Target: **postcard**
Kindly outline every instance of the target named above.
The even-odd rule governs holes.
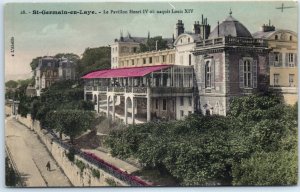
[[[294,1],[221,1],[164,2],[103,2],[7,3],[4,7],[5,78],[5,182],[7,187],[117,187],[132,186],[139,187],[238,186],[284,186],[297,185],[298,181],[298,21],[298,4]]]

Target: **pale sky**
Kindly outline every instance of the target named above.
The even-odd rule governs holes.
[[[232,16],[245,25],[251,33],[258,31],[261,25],[268,23],[270,18],[272,24],[278,29],[288,29],[297,32],[298,25],[297,16],[297,8],[285,9],[283,12],[275,7],[280,7],[282,2],[195,2],[185,3],[173,2],[170,4],[166,2],[160,3],[156,2],[148,3],[64,3],[8,4],[4,7],[5,51],[5,80],[23,78],[24,75],[30,76],[30,63],[33,58],[46,55],[54,55],[58,53],[73,53],[81,55],[87,47],[96,47],[110,45],[120,34],[120,30],[123,30],[125,36],[129,31],[132,36],[147,36],[148,30],[152,36],[161,35],[164,37],[171,37],[174,32],[175,25],[178,19],[183,20],[186,31],[192,31],[194,21],[201,21],[201,14],[207,17],[212,31],[216,26],[218,21],[223,21],[229,14],[230,7],[233,13]],[[193,9],[193,14],[128,14],[104,15],[103,13],[94,15],[47,15],[19,14],[23,9],[27,12],[47,10],[64,10],[68,11],[77,10],[92,10],[96,11],[111,10],[147,9],[156,11],[161,10],[173,9],[175,6],[175,10],[186,9]],[[14,36],[14,57],[11,56],[10,47],[11,45],[10,40]],[[284,2],[284,6],[297,6],[296,2]]]

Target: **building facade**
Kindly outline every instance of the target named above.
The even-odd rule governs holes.
[[[294,105],[298,100],[298,83],[297,50],[297,46],[298,44],[297,39],[297,35],[295,32],[288,30],[276,30],[274,26],[269,23],[269,25],[263,25],[260,31],[253,34],[254,37],[259,38],[266,40],[268,46],[271,50],[269,55],[270,77],[270,89],[277,92],[282,95],[286,104]]]
[[[269,90],[270,84],[273,88],[272,80],[273,70],[281,70],[278,68],[272,69],[273,65],[272,55],[280,51],[285,54],[288,62],[285,67],[295,69],[296,63],[296,37],[294,33],[287,35],[295,44],[282,47],[282,42],[275,43],[267,38],[250,33],[245,26],[232,16],[232,11],[229,16],[212,30],[205,17],[201,22],[195,21],[192,32],[185,31],[183,20],[179,20],[175,28],[175,40],[173,49],[140,53],[130,52],[122,55],[118,52],[118,59],[113,61],[112,55],[112,69],[93,72],[82,77],[85,81],[85,98],[94,101],[96,111],[105,113],[109,117],[123,119],[125,123],[141,123],[157,119],[162,120],[179,120],[192,113],[199,112],[205,115],[227,115],[230,103],[233,98]],[[295,76],[289,75],[290,79],[288,85],[297,80]],[[276,41],[278,41],[280,31],[277,35]],[[131,120],[127,120],[130,113]],[[112,49],[117,49],[112,45]],[[122,44],[118,42],[118,46]]]
[[[55,82],[59,80],[73,80],[76,78],[75,69],[76,64],[69,60],[65,58],[60,58],[60,59],[52,57],[44,57],[39,60],[39,64],[35,70],[35,83],[36,95],[39,96],[42,92],[43,89],[47,88],[53,84]]]

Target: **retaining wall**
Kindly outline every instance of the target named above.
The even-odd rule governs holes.
[[[72,184],[77,187],[80,186],[111,186],[107,182],[108,179],[118,186],[127,186],[129,185],[110,174],[106,172],[94,165],[88,162],[84,159],[77,155],[76,154],[74,162],[71,162],[66,155],[69,151],[65,148],[60,143],[56,142],[51,134],[47,130],[41,129],[40,123],[37,121],[32,121],[29,114],[26,118],[18,116],[16,119],[23,124],[33,131],[37,133],[37,134],[41,140],[46,146],[48,150],[52,155],[60,167],[61,167],[65,174],[69,179]],[[81,171],[79,167],[74,163],[77,162],[80,161],[84,164],[85,168]],[[99,171],[100,177],[93,176],[92,169]]]

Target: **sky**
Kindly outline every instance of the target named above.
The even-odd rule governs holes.
[[[298,25],[297,16],[297,8],[285,9],[283,12],[275,7],[280,7],[282,2],[276,2],[188,2],[182,3],[178,2],[128,3],[53,3],[24,3],[6,4],[4,8],[4,30],[5,52],[5,81],[12,79],[16,80],[30,77],[31,73],[30,63],[33,58],[40,56],[50,56],[59,53],[73,53],[81,55],[87,47],[95,47],[106,46],[112,44],[115,38],[119,38],[121,29],[125,36],[129,31],[132,36],[147,36],[148,30],[151,36],[155,36],[160,35],[164,37],[172,37],[177,20],[182,20],[186,31],[193,31],[193,22],[201,20],[201,13],[207,18],[212,30],[216,27],[218,21],[222,22],[229,14],[229,10],[232,9],[232,16],[245,25],[251,33],[258,31],[263,24],[267,24],[270,18],[272,24],[278,29],[288,29],[297,32]],[[112,10],[141,10],[145,9],[157,11],[174,9],[175,10],[193,9],[193,13],[159,14],[155,13],[139,14],[103,14],[103,10],[111,11]],[[53,15],[31,14],[35,10],[60,11],[84,10],[95,11],[98,14],[90,15]],[[296,2],[284,2],[284,6],[297,6]],[[10,52],[12,37],[13,39],[14,53]],[[28,14],[20,14],[23,10]]]

